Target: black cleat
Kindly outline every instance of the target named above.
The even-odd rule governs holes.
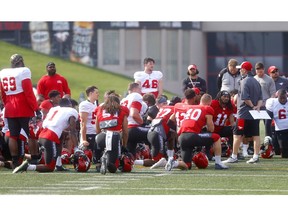
[[[70,170],[66,168],[63,166],[56,166],[54,171],[62,172],[63,171],[68,171]]]

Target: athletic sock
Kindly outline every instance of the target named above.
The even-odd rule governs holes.
[[[244,154],[248,154],[247,150],[248,150],[249,145],[248,144],[244,144],[243,142],[242,149],[242,153]]]
[[[174,150],[167,150],[167,153],[166,151],[168,158],[175,156],[174,155]]]
[[[134,163],[134,165],[143,165],[144,164],[144,160],[135,160]]]
[[[259,155],[257,154],[253,154],[253,159],[258,159],[259,157]]]
[[[234,159],[237,159],[237,155],[236,155],[232,153],[231,157]]]
[[[221,163],[221,156],[219,155],[216,156],[216,154],[214,158],[215,160],[216,165],[217,164]]]
[[[30,164],[29,165],[27,168],[27,171],[35,171],[36,169],[36,165]]]
[[[58,156],[56,162],[56,166],[62,166],[62,163],[61,156]]]

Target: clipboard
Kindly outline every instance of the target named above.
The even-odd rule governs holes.
[[[253,110],[249,110],[250,113],[254,119],[271,119],[271,118],[268,114],[266,110],[259,110],[261,111]]]

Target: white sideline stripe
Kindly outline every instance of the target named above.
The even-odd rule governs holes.
[[[172,174],[171,173],[170,171],[168,174],[166,170],[166,173],[164,173],[153,175],[156,176],[164,176]]]
[[[136,191],[143,190],[147,190],[172,191],[235,191],[254,192],[288,192],[288,190],[270,189],[237,189],[217,188],[219,189],[211,188],[121,188],[121,190],[138,190]],[[68,188],[54,188],[56,189],[52,191],[48,191],[44,189],[30,190],[22,189],[24,190],[15,190],[14,193],[35,193],[44,192],[44,194],[50,193],[63,192],[67,192],[74,191],[75,193],[75,188],[73,191],[72,189],[68,190],[66,189]],[[107,190],[115,190],[115,188],[103,188],[96,186],[94,187],[78,188],[76,189],[83,190],[92,190],[96,189]]]
[[[82,184],[77,183],[79,184],[70,184],[64,183],[66,184],[60,183],[56,183],[58,184],[47,184],[45,185],[57,186],[55,185],[62,186],[70,187],[72,186],[78,188],[76,187],[80,187],[78,186]],[[97,181],[97,185],[102,186],[109,186],[109,184],[98,183]],[[85,183],[84,186],[93,185],[95,185],[95,183]]]
[[[87,184],[92,184],[99,183],[104,182],[102,183],[107,183],[107,181],[105,180],[92,180],[90,181],[84,181],[86,182],[82,181],[63,181],[64,183],[66,182],[68,184],[72,183]],[[110,181],[108,182],[115,183],[113,182],[120,183],[125,183],[128,181],[121,181],[121,180],[119,181],[118,179],[114,179],[116,180]]]
[[[65,192],[76,192],[73,190],[62,190],[54,191],[38,190],[31,191],[29,190],[18,190],[17,192],[16,190],[14,194],[24,193],[25,194],[33,194],[37,193],[37,195],[43,195],[52,194],[56,194],[58,193],[60,195],[64,193]]]
[[[62,190],[69,188],[67,189],[71,189],[71,185],[64,185],[61,187],[52,187],[54,186],[50,187],[51,186],[47,187],[43,186],[35,187],[25,187],[24,189],[30,189],[28,190],[39,189],[47,189],[51,190],[50,189],[52,190],[62,188],[60,189],[64,189]],[[20,190],[24,188],[22,187],[2,187],[0,188],[9,189],[13,189]],[[79,187],[74,187],[77,188],[83,188],[81,187],[77,186]],[[107,184],[104,186],[108,186]],[[102,184],[101,186],[103,186]],[[66,187],[63,187],[64,186]]]
[[[130,179],[125,179],[117,178],[117,177],[113,179],[108,179],[96,178],[98,179],[93,178],[82,180],[83,179],[75,180],[66,180],[62,182],[93,182],[102,181],[113,182],[119,180],[126,181],[124,180],[128,180]],[[136,180],[140,180],[138,179],[133,179]]]
[[[236,174],[200,174],[192,173],[191,177],[192,176],[200,177],[205,176],[220,177],[224,176],[225,177],[237,177],[241,176],[246,177],[277,177],[275,176],[280,177],[288,177],[288,174],[284,175],[280,175],[276,174],[277,175],[271,174],[267,174],[269,175],[263,174],[240,174],[242,175]]]
[[[257,192],[288,192],[288,190],[282,189],[284,190],[276,189],[240,189],[242,188],[237,189],[215,188],[217,189],[213,188],[121,188],[121,190],[138,190],[136,191],[145,190],[159,190],[166,191],[164,190],[177,191],[234,191]],[[101,188],[101,190],[115,190],[115,188]]]
[[[192,177],[196,177],[200,176],[200,177],[204,176],[223,177],[221,176],[230,177],[240,177],[238,176],[249,177],[288,177],[288,171],[286,175],[284,174],[240,174],[242,175],[236,174],[228,174],[230,173],[224,174],[217,174],[212,173],[208,174],[204,173],[197,173],[193,172],[193,170],[189,173],[178,170],[168,172],[164,170],[163,169],[162,173],[158,173],[158,172],[154,174],[152,173],[147,174],[147,173],[141,171],[133,174],[126,173],[120,176],[121,175],[112,175],[114,174],[104,176],[99,174],[93,173],[87,173],[83,174],[77,173],[71,173],[67,172],[64,174],[73,175],[83,175],[84,179],[93,179],[97,178],[101,179],[112,178],[126,178],[130,180],[130,176],[135,178],[135,180],[142,178],[152,178],[156,176],[170,175],[171,174],[179,176],[185,176],[189,175]],[[39,173],[39,175],[55,175],[55,173],[51,172],[53,173]],[[0,176],[3,175],[14,175],[16,174],[8,173],[4,173],[0,172]],[[283,169],[284,172],[288,169]],[[230,172],[228,171],[230,170],[226,171],[224,172]]]
[[[134,176],[133,178],[126,176],[122,177],[118,176],[114,176],[108,177],[109,176],[101,178],[97,177],[81,178],[79,179],[85,181],[98,179],[103,180],[107,180],[107,181],[115,179],[128,180],[138,180],[142,178],[148,178],[145,176]]]
[[[96,187],[92,187],[80,188],[80,190],[92,190],[102,188],[100,187],[94,186]]]
[[[152,178],[156,175],[152,173],[146,174],[148,173],[138,172],[137,173],[131,174],[126,173],[122,175],[113,174],[109,175],[96,175],[91,178],[116,178],[114,177],[119,178],[128,178],[132,177],[137,178],[144,178],[142,177],[148,178]]]

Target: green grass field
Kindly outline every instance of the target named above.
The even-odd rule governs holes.
[[[100,93],[99,99],[101,103],[103,100],[103,96],[105,91],[114,89],[118,93],[123,96],[127,91],[128,84],[133,81],[132,77],[127,77],[113,73],[109,71],[99,70],[101,69],[89,67],[84,65],[59,58],[50,56],[32,51],[29,49],[27,49],[4,42],[0,40],[0,70],[11,66],[9,60],[12,54],[18,53],[22,55],[24,59],[25,66],[29,67],[32,73],[32,80],[33,84],[37,84],[38,80],[44,75],[47,74],[46,69],[46,64],[51,61],[55,62],[56,66],[57,72],[62,75],[66,78],[71,89],[72,94],[72,98],[78,101],[81,92],[85,92],[86,87],[93,85],[98,86]],[[170,98],[174,95],[169,92],[163,92]],[[142,68],[135,68],[135,72],[136,71]]]
[[[19,195],[288,195],[288,160],[280,158],[279,156],[275,156],[271,159],[260,159],[259,164],[246,164],[246,160],[240,160],[235,164],[228,164],[231,168],[227,170],[214,170],[214,162],[211,161],[207,169],[198,169],[194,166],[189,171],[182,171],[175,169],[170,172],[168,172],[161,168],[151,170],[147,167],[135,166],[131,173],[121,173],[101,175],[95,171],[93,164],[87,173],[77,173],[69,164],[70,172],[41,173],[33,172],[28,172],[13,174],[11,170],[4,168],[0,171],[0,194]]]

